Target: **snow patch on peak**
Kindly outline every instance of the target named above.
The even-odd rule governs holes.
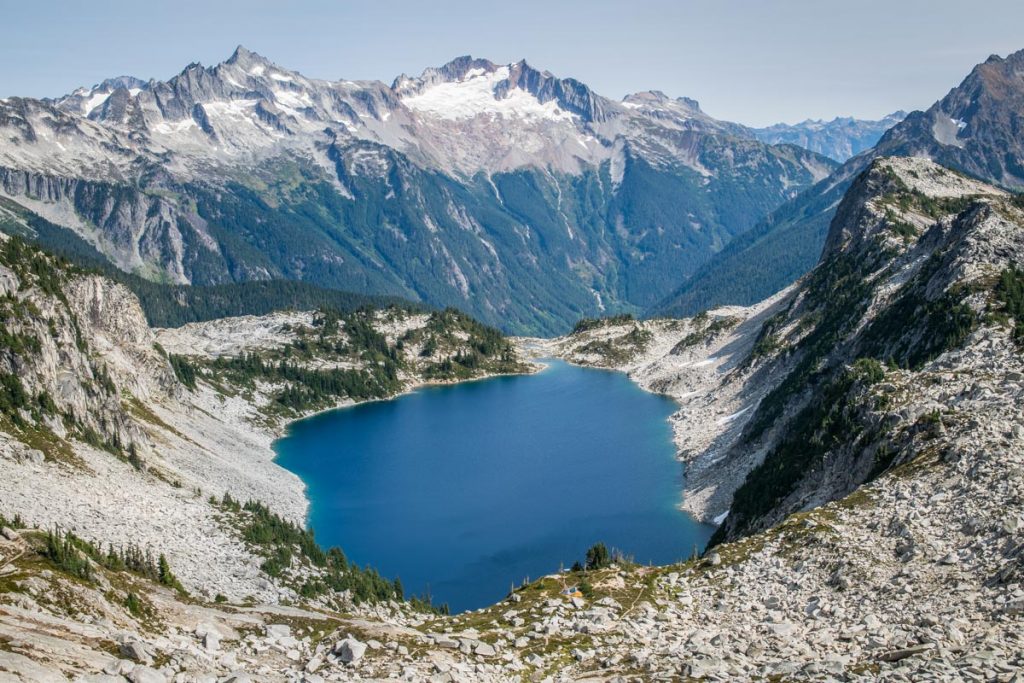
[[[495,94],[498,84],[509,79],[510,66],[503,66],[491,71],[481,68],[470,68],[459,80],[437,83],[416,94],[402,97],[402,103],[411,110],[450,120],[467,119],[482,115],[531,119],[544,119],[568,121],[573,119],[573,114],[560,108],[555,101],[541,102],[532,94],[519,88],[511,88],[502,99]]]
[[[109,98],[111,93],[107,92],[98,92],[91,95],[83,104],[83,110],[86,116],[87,116],[95,109],[103,104]]]

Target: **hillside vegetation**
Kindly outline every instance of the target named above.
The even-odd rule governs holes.
[[[87,271],[99,273],[128,287],[138,298],[149,324],[155,327],[177,327],[187,323],[244,315],[262,315],[283,310],[314,310],[320,308],[349,312],[366,307],[402,306],[411,310],[426,310],[425,306],[392,296],[363,294],[323,288],[303,281],[272,279],[261,279],[212,285],[176,285],[156,282],[118,269],[90,244],[69,229],[56,225],[0,196],[0,231],[19,236],[26,241]]]

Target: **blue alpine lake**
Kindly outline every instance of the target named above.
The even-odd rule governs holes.
[[[546,360],[547,368],[540,373],[424,388],[400,397],[327,412],[294,423],[275,445],[278,463],[298,475],[308,485],[311,524],[321,545],[341,547],[352,562],[375,567],[386,578],[400,577],[408,595],[429,593],[436,604],[448,603],[454,613],[493,604],[525,578],[537,578],[582,559],[588,547],[599,540],[642,563],[668,563],[687,558],[695,547],[703,549],[713,530],[677,509],[684,471],[675,457],[668,418],[677,406],[672,400],[642,391],[621,373],[576,367],[560,361]]]

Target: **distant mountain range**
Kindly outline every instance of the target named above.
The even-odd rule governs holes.
[[[257,279],[296,279],[323,286],[457,306],[512,332],[548,333],[564,330],[580,317],[650,308],[769,212],[831,173],[837,164],[825,156],[794,145],[767,145],[743,126],[710,118],[694,100],[645,91],[617,101],[600,96],[578,80],[560,78],[522,62],[501,65],[467,56],[392,83],[312,80],[240,47],[227,61],[209,68],[194,63],[166,82],[119,77],[53,100],[0,99],[0,193],[71,232],[125,270],[160,282],[214,284]]]
[[[563,331],[580,318],[620,312],[682,315],[725,303],[752,304],[796,279],[816,262],[836,204],[852,179],[878,155],[919,155],[1009,188],[1022,188],[1022,53],[988,60],[927,112],[897,113],[875,122],[846,119],[755,129],[709,117],[694,100],[648,91],[612,101],[574,79],[557,77],[523,62],[503,65],[466,56],[393,82],[312,80],[240,47],[225,62],[209,68],[194,63],[166,82],[118,77],[55,99],[0,99],[0,194],[70,232],[61,236],[63,251],[98,251],[119,268],[158,282],[210,285],[256,280],[297,280],[323,287],[404,298],[434,306],[457,306],[512,333],[548,334]],[[881,134],[875,147],[856,153]]]
[[[915,111],[886,132],[874,147],[850,159],[827,178],[771,212],[763,221],[719,252],[673,294],[651,310],[657,315],[686,315],[722,304],[752,304],[788,285],[813,267],[820,255],[831,220],[842,197],[854,179],[878,156],[909,156],[929,158],[942,165],[1011,190],[1024,191],[1024,49],[1004,58],[993,56],[973,69],[961,84],[925,111]]]
[[[792,124],[779,123],[768,127],[751,129],[755,137],[769,144],[793,144],[827,156],[839,162],[844,162],[851,157],[873,147],[887,130],[904,119],[907,114],[901,110],[888,115],[878,120],[863,120],[850,117],[837,117],[830,121],[808,119],[800,123]]]

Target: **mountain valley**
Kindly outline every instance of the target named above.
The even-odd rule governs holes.
[[[950,168],[1013,191],[1024,189],[1021,163],[1024,157],[1019,129],[1024,91],[1024,50],[1003,58],[995,55],[973,69],[965,79],[926,111],[914,111],[886,132],[874,147],[846,161],[831,176],[770,213],[763,221],[724,248],[678,290],[651,310],[659,315],[688,315],[723,304],[750,305],[778,291],[811,269],[817,263],[828,232],[829,224],[852,181],[878,156],[914,156],[928,158]]]
[[[872,121],[842,119],[757,129],[712,118],[694,100],[646,90],[616,101],[529,65],[464,57],[391,82],[309,79],[242,47],[213,68],[192,64],[168,81],[118,77],[58,98],[0,101],[0,680],[106,683],[317,683],[354,680],[459,681],[1023,681],[1024,658],[1024,51],[989,59],[929,109]],[[395,423],[382,421],[362,454],[383,460],[394,447],[426,469],[457,472],[445,481],[411,475],[410,493],[373,501],[398,519],[417,517],[400,535],[446,534],[465,551],[475,533],[504,538],[515,524],[492,522],[485,509],[501,504],[543,542],[572,521],[507,472],[519,466],[600,526],[618,509],[592,476],[604,458],[617,458],[619,489],[633,484],[649,437],[677,478],[660,513],[684,515],[709,543],[666,565],[645,564],[600,536],[538,575],[515,580],[492,605],[452,614],[444,602],[346,554],[344,534],[313,527],[314,487],[274,457],[294,421],[378,400],[370,409],[436,384],[502,390],[547,364],[631,383],[662,403],[655,432],[631,431],[628,445],[609,438],[613,400],[589,384],[574,388],[608,417],[575,420],[577,465],[552,468],[542,447],[526,438],[522,457],[480,452],[508,433],[536,431],[516,411],[496,409],[494,430],[458,428],[468,412],[423,412],[412,434],[446,430],[466,451],[454,467],[439,449],[384,439]],[[445,501],[475,494],[481,511],[464,528],[445,520]],[[571,421],[572,391],[544,384],[550,420]],[[513,567],[530,549],[511,541],[487,561]],[[489,478],[510,486],[511,505],[480,484]],[[338,459],[331,476],[357,478],[356,467]],[[459,474],[493,456],[506,468]],[[348,431],[322,437],[358,444]],[[365,501],[337,500],[343,514]],[[405,561],[427,564],[430,547]]]
[[[584,320],[569,337],[504,346],[499,335],[452,313],[356,313],[340,318],[295,314],[229,319],[151,333],[127,289],[51,262],[13,237],[5,241],[5,282],[23,303],[10,333],[18,340],[21,384],[9,380],[4,477],[6,528],[0,631],[8,636],[0,667],[30,680],[100,670],[138,680],[183,676],[344,679],[352,676],[500,680],[523,677],[786,677],[967,676],[972,670],[1007,679],[1020,666],[1021,456],[1024,437],[1018,410],[1024,388],[1019,336],[1023,212],[1016,197],[920,159],[880,159],[855,181],[834,222],[821,265],[797,285],[752,309],[724,308],[690,320]],[[346,374],[350,397],[392,393],[420,379],[527,370],[529,355],[549,354],[626,371],[642,386],[677,398],[676,443],[688,465],[686,505],[694,514],[722,525],[708,553],[679,565],[651,569],[625,562],[547,577],[515,589],[500,606],[448,617],[396,599],[393,585],[310,547],[286,535],[250,536],[261,523],[303,518],[302,487],[268,460],[269,436],[283,418],[346,400],[313,394],[306,375],[273,360],[282,357],[323,376],[388,348],[395,366]],[[81,539],[161,548],[170,568],[147,586],[146,569],[127,574]],[[49,358],[63,355],[87,364],[92,387],[48,389],[59,374]],[[74,315],[82,339],[47,340],[45,317]],[[56,525],[76,534],[70,550],[54,556],[40,530]],[[164,515],[205,538],[159,532]],[[559,594],[568,581],[585,581],[584,598]],[[425,347],[442,359],[454,347],[458,361],[422,362]],[[913,591],[914,601],[894,611],[902,591]],[[77,633],[71,641],[54,642],[53,631]],[[55,591],[68,596],[57,604],[43,598]]]

